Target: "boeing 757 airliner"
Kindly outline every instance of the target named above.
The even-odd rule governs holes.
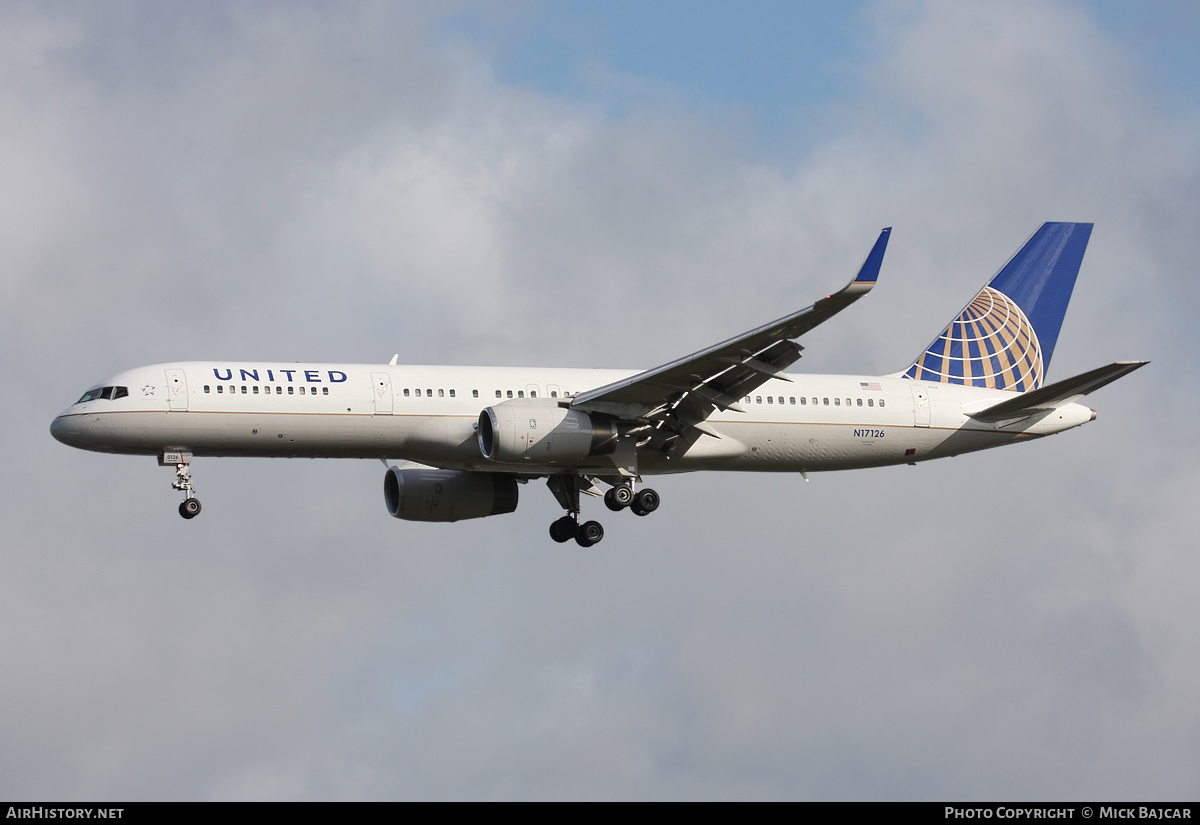
[[[1095,419],[1095,413],[1077,400],[1148,362],[1117,362],[1049,385],[1043,382],[1093,225],[1084,223],[1045,223],[909,367],[887,376],[812,375],[783,372],[802,356],[798,338],[869,292],[876,283],[891,230],[884,228],[855,278],[841,290],[799,311],[690,355],[646,371],[427,366],[367,365],[222,361],[169,363],[125,371],[91,389],[52,422],[51,434],[65,444],[93,451],[153,456],[176,471],[173,487],[184,494],[178,512],[188,520],[201,512],[192,481],[192,457],[227,456],[361,458],[404,461],[384,474],[384,497],[389,515],[400,519],[450,522],[513,512],[520,484],[542,477],[566,513],[549,527],[553,540],[590,546],[603,539],[603,527],[594,519],[580,523],[581,495],[601,496],[609,509],[644,516],[659,508],[659,495],[641,484],[643,476],[704,470],[802,473],[914,463],[1051,435]]]

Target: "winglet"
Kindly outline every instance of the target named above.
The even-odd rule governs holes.
[[[875,284],[877,280],[892,227],[887,227],[882,230],[880,235],[853,282],[857,284]]]

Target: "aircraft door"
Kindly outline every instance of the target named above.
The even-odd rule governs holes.
[[[917,427],[930,427],[930,405],[927,387],[919,385],[915,385],[911,387],[913,397],[914,409],[914,422]]]
[[[374,408],[375,414],[393,414],[393,397],[389,373],[372,373]]]
[[[188,407],[188,393],[184,371],[180,369],[165,369],[169,402],[169,409],[173,411],[186,411]]]

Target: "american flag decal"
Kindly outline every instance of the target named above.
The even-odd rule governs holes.
[[[881,385],[876,382],[860,382],[860,388],[863,390],[868,390],[881,391]]]

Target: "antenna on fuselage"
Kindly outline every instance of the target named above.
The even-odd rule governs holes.
[[[398,353],[393,355],[391,359],[388,363],[389,365],[393,366],[397,365],[398,361]]]

